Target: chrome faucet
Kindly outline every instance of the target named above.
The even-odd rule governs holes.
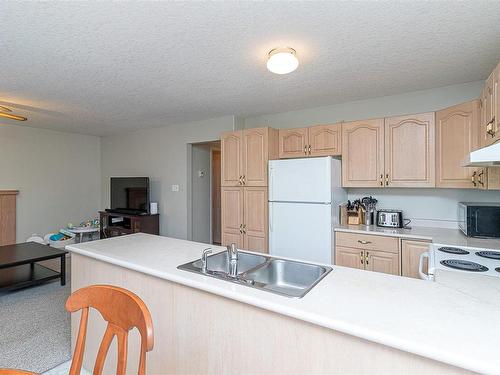
[[[207,259],[208,255],[212,253],[212,252],[211,248],[206,248],[205,250],[204,248],[201,259],[202,263],[202,272],[205,273],[207,272]]]
[[[236,278],[238,274],[238,251],[235,243],[233,243],[229,246],[228,244],[227,248],[229,264],[229,271],[228,276],[234,278]]]
[[[229,245],[227,246],[228,258],[231,261],[237,261],[238,259],[238,251],[235,243],[232,243],[229,247]]]

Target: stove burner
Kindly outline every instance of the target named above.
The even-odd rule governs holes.
[[[484,272],[488,271],[488,268],[484,266],[477,263],[465,260],[461,260],[452,259],[448,260],[442,260],[440,263],[445,266],[451,268],[465,271],[478,272]]]
[[[486,258],[497,260],[500,260],[500,252],[496,251],[478,251],[480,252],[476,252],[476,255]]]
[[[437,249],[442,252],[459,255],[464,255],[469,254],[469,252],[465,250],[459,248],[451,247],[441,247]]]

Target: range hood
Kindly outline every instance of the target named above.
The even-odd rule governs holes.
[[[466,159],[461,162],[461,166],[468,167],[482,166],[489,167],[493,166],[500,167],[500,142],[491,145],[477,150],[470,153]]]

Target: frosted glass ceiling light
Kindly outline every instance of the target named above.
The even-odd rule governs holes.
[[[298,68],[299,62],[296,56],[296,51],[292,48],[286,47],[281,48],[276,48],[272,50],[268,53],[268,57],[267,66],[268,70],[274,73],[279,74],[287,74],[292,72]]]

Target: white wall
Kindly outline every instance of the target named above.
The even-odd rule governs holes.
[[[317,124],[385,117],[395,115],[416,113],[439,110],[452,105],[478,98],[480,92],[484,84],[482,81],[473,82],[391,96],[370,99],[288,112],[245,118],[245,127],[270,126],[277,128],[287,128],[307,126]],[[458,189],[390,189],[348,189],[349,199],[353,200],[357,198],[369,195],[375,196],[379,201],[378,207],[403,209],[406,216],[414,220],[415,224],[424,225],[437,225],[449,227],[456,227],[457,202],[462,201],[500,201],[500,191],[483,191]]]
[[[245,128],[264,126],[271,126],[277,128],[289,128],[307,126],[317,124],[334,123],[342,121],[349,121],[417,113],[442,109],[452,105],[478,98],[485,81],[477,81],[468,83],[412,92],[404,94],[350,102],[326,106],[273,114],[245,118]]]
[[[366,196],[373,195],[378,201],[377,208],[384,208],[403,209],[404,218],[410,218],[415,226],[432,226],[452,228],[457,228],[457,202],[500,202],[500,190],[484,191],[468,189],[422,189],[388,188],[384,189],[380,188],[371,189],[365,188],[352,188],[348,190],[348,197],[351,201]]]
[[[187,144],[218,140],[221,132],[233,130],[235,123],[235,119],[232,115],[219,118],[130,132],[102,138],[101,168],[102,172],[102,208],[109,207],[109,177],[114,176],[147,176],[151,178],[151,200],[159,202],[160,224],[160,234],[180,238],[188,238],[188,209],[192,210],[188,201],[188,186],[189,172],[188,163],[191,159],[190,149]],[[180,188],[178,192],[173,192],[171,188],[172,184],[177,184]]]
[[[211,239],[211,176],[211,144],[196,144],[192,146],[191,190],[192,192],[192,235],[191,240],[199,242],[210,243]],[[202,177],[199,172],[203,173]]]
[[[100,207],[100,138],[98,137],[66,133],[18,125],[10,125],[0,124],[0,189],[19,189],[17,204],[17,241],[22,242],[33,233],[44,234],[61,229],[69,223],[78,224],[84,220],[98,216],[97,212]]]

